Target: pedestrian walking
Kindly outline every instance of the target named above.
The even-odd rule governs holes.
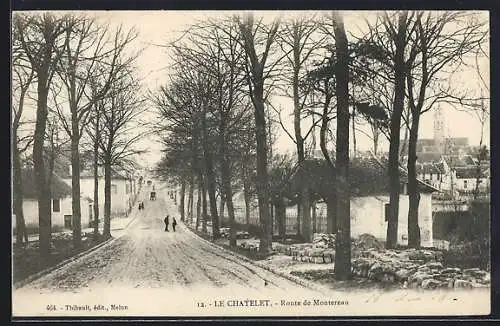
[[[166,232],[170,231],[168,230],[169,220],[169,216],[167,215],[164,220],[165,224],[165,232]]]
[[[175,217],[174,216],[172,226],[174,233],[175,231],[175,230],[177,223]]]

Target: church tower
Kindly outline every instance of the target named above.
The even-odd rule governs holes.
[[[444,115],[441,107],[438,107],[434,113],[434,138],[435,144],[438,150],[442,153],[444,149],[445,137]]]

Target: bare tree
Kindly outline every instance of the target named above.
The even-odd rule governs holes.
[[[336,45],[337,59],[335,67],[337,109],[337,126],[336,149],[336,205],[337,221],[335,267],[335,274],[337,279],[345,280],[351,277],[351,248],[350,225],[350,192],[348,175],[349,155],[349,59],[348,42],[344,28],[343,17],[337,12],[333,12],[331,17],[333,22]]]
[[[37,81],[37,101],[36,122],[34,135],[33,154],[37,198],[38,202],[40,255],[45,258],[50,254],[51,232],[51,207],[50,188],[46,179],[46,170],[43,153],[48,112],[47,101],[53,77],[64,48],[69,41],[66,32],[68,26],[64,17],[60,18],[48,13],[42,14],[15,14],[12,22],[19,32],[19,40],[23,51],[26,55],[31,67],[35,73]]]
[[[140,116],[145,110],[142,105],[145,99],[139,94],[139,85],[132,74],[124,71],[125,76],[121,76],[120,81],[113,84],[107,97],[104,109],[101,113],[103,121],[101,137],[100,138],[100,147],[102,152],[105,178],[105,184],[104,223],[103,236],[107,238],[111,237],[110,229],[111,211],[111,181],[113,169],[119,167],[125,171],[133,169],[135,166],[133,159],[134,156],[145,152],[134,147],[137,141],[144,136],[144,133],[136,132],[141,123]]]
[[[420,231],[418,223],[418,210],[420,197],[416,173],[416,149],[420,118],[422,114],[432,109],[434,104],[444,100],[448,97],[448,93],[439,87],[444,75],[448,75],[462,65],[465,56],[477,48],[485,39],[487,34],[482,28],[485,23],[468,14],[458,12],[428,13],[418,12],[415,19],[416,29],[415,37],[409,41],[410,51],[407,67],[406,80],[407,84],[408,100],[411,116],[408,163],[407,162],[408,176],[409,210],[408,215],[408,245],[415,248],[420,246]],[[452,31],[448,31],[451,27],[455,27]]]
[[[19,25],[15,24],[12,35],[13,42],[12,61],[13,76],[12,81],[12,91],[13,97],[12,104],[12,133],[11,137],[12,145],[12,159],[13,177],[12,181],[13,191],[13,211],[16,216],[16,244],[22,244],[24,240],[27,244],[28,240],[27,231],[25,225],[23,209],[23,191],[21,172],[22,174],[21,159],[21,154],[28,149],[32,142],[33,138],[32,133],[26,136],[28,141],[23,145],[23,141],[19,136],[19,131],[20,127],[23,122],[22,118],[26,96],[29,89],[34,80],[35,72],[32,68],[23,50],[20,40],[21,37],[19,29]]]
[[[329,143],[335,144],[334,140],[330,143],[329,139],[332,133],[331,123],[336,117],[336,97],[335,58],[335,51],[331,51],[331,56],[326,58],[316,65],[317,66],[308,73],[307,83],[311,84],[314,91],[314,95],[311,100],[309,114],[320,116],[317,121],[320,125],[320,132],[319,136],[320,142],[320,149],[327,165],[333,172],[335,168],[335,160],[332,156],[332,150],[328,146]],[[325,200],[327,207],[327,233],[336,233],[336,200],[334,188],[332,187],[329,192],[325,194]],[[333,27],[331,23],[331,19],[327,18],[325,22],[325,26]],[[332,174],[332,184],[335,184],[335,174]],[[319,112],[314,111],[316,107],[320,108]]]
[[[266,26],[262,20],[255,22],[252,14],[249,14],[242,19],[236,17],[240,31],[242,44],[246,54],[247,62],[247,78],[250,95],[254,108],[255,127],[257,147],[257,193],[259,205],[259,215],[261,228],[260,243],[260,252],[264,254],[268,253],[271,248],[271,239],[272,233],[269,206],[268,175],[267,167],[268,145],[268,140],[266,122],[265,95],[265,84],[278,61],[268,61],[272,46],[276,42],[276,38],[280,22],[279,20],[274,20],[270,26]],[[259,47],[263,47],[261,54],[257,52]]]
[[[100,217],[99,202],[100,204],[99,195],[99,167],[102,166],[102,155],[99,147],[103,123],[102,120],[102,113],[104,109],[105,99],[101,99],[95,103],[94,103],[92,111],[90,115],[89,120],[85,127],[86,133],[90,141],[89,141],[92,148],[93,158],[93,174],[94,182],[93,205],[93,211],[94,215],[93,228],[94,237],[97,238],[99,235],[99,223]],[[91,83],[91,90],[94,94],[90,96],[95,97],[96,86]]]
[[[315,123],[303,134],[301,126],[308,98],[313,93],[314,89],[310,83],[303,83],[309,69],[310,71],[312,61],[317,55],[317,51],[326,45],[324,43],[326,36],[318,34],[319,25],[314,16],[310,17],[301,16],[284,23],[279,35],[278,43],[281,47],[286,56],[285,65],[290,67],[284,71],[289,71],[290,77],[286,78],[287,84],[285,88],[287,95],[293,98],[294,135],[292,139],[296,145],[297,153],[297,161],[299,165],[300,183],[300,204],[302,216],[303,234],[305,241],[311,241],[311,213],[310,192],[307,185],[304,162],[306,158],[304,145],[308,137],[314,129]],[[291,86],[292,94],[288,91]]]
[[[93,107],[95,103],[106,95],[112,84],[118,82],[117,79],[121,72],[126,67],[134,60],[134,56],[124,59],[123,53],[127,46],[136,38],[137,34],[133,29],[125,33],[120,26],[113,34],[109,32],[107,27],[98,25],[95,20],[84,16],[70,16],[67,21],[68,25],[66,31],[69,41],[65,46],[58,73],[65,87],[68,104],[68,110],[63,110],[59,105],[57,112],[71,141],[72,189],[72,200],[73,238],[75,248],[81,248],[81,217],[80,194],[80,164],[79,143]],[[101,80],[101,88],[90,91],[92,81]],[[64,112],[69,111],[69,117]]]
[[[45,147],[44,154],[45,163],[48,168],[47,181],[49,188],[51,187],[54,171],[56,159],[60,156],[64,155],[64,146],[68,144],[68,139],[64,137],[62,128],[56,116],[50,116],[47,122],[46,137],[46,143]]]
[[[474,199],[477,199],[480,189],[479,185],[483,177],[483,171],[482,162],[487,159],[488,155],[488,148],[483,144],[484,140],[484,128],[487,121],[489,115],[487,107],[484,103],[484,101],[481,101],[480,108],[479,112],[476,111],[477,116],[479,121],[481,125],[480,130],[480,140],[477,155],[476,180],[476,184],[474,192]]]
[[[386,248],[394,248],[397,243],[399,208],[400,182],[400,168],[399,164],[401,123],[402,117],[404,111],[406,82],[406,66],[405,54],[407,47],[408,39],[408,35],[413,33],[413,29],[410,25],[411,18],[406,10],[393,15],[384,12],[381,17],[377,17],[375,24],[368,24],[369,29],[366,39],[366,48],[364,53],[373,58],[381,65],[381,72],[377,74],[386,82],[394,84],[393,99],[390,106],[392,109],[390,113],[389,132],[390,138],[388,172],[390,192],[389,211],[387,229]],[[397,25],[393,20],[397,19]]]

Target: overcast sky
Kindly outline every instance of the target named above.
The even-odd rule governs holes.
[[[171,11],[158,10],[154,11],[106,11],[86,12],[114,25],[121,24],[125,27],[135,27],[140,34],[135,45],[145,49],[138,59],[138,66],[144,79],[145,87],[152,90],[166,83],[167,69],[169,62],[168,54],[166,49],[157,45],[165,44],[179,37],[182,31],[197,20],[210,16],[230,15],[236,12],[212,11]],[[454,107],[447,105],[441,105],[445,116],[449,136],[456,137],[468,137],[471,144],[478,144],[480,135],[480,124],[477,118],[468,113],[463,112]],[[365,24],[363,18],[373,16],[373,12],[356,12],[344,12],[347,33],[359,33]],[[477,73],[473,70],[461,72],[456,81],[460,87],[477,88],[480,83]],[[420,138],[433,138],[433,112],[428,112],[421,118]],[[144,143],[148,145],[152,151],[149,156],[144,156],[143,160],[154,161],[158,159],[160,145],[152,138],[148,138]],[[283,131],[279,138],[277,145],[280,151],[293,150],[294,145]],[[371,141],[360,132],[357,136],[358,149],[371,149]],[[481,71],[485,80],[489,83],[489,60],[485,59],[480,62]],[[281,14],[285,16],[298,12],[279,12],[268,11],[264,13],[255,11],[256,16],[262,15],[271,16]],[[280,100],[278,104],[285,108],[291,108],[291,101]],[[485,142],[489,144],[489,122],[485,129]],[[284,122],[286,126],[292,130],[293,126],[291,118]],[[380,144],[383,149],[388,148],[386,144]]]

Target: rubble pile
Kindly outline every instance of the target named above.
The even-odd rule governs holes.
[[[317,248],[334,248],[335,246],[335,234],[315,233],[313,236],[313,245]]]
[[[423,249],[389,250],[372,248],[361,252],[359,256],[352,261],[353,274],[363,277],[382,282],[388,282],[392,283],[399,282],[403,287],[431,289],[440,288],[468,288],[489,286],[490,282],[490,274],[478,268],[463,269],[443,266],[443,252]]]
[[[236,239],[248,239],[250,238],[250,234],[248,232],[244,231],[237,231],[236,234]],[[220,229],[220,234],[221,238],[229,238],[230,236],[230,228],[227,228],[225,227]]]
[[[256,252],[259,251],[260,240],[255,238],[251,238],[241,242],[237,245],[242,249],[247,250],[252,252]]]
[[[313,243],[305,243],[289,245],[278,243],[273,243],[273,250],[286,255],[291,256],[293,260],[304,262],[323,264],[333,262],[335,257],[335,253],[334,249],[335,245],[335,234],[331,234],[315,233],[313,236]]]
[[[71,241],[73,237],[72,232],[59,232],[57,233],[53,233],[52,236],[52,240],[58,241],[56,240],[65,241]]]
[[[444,259],[442,251],[426,249],[385,249],[383,244],[372,235],[364,234],[352,240],[352,270],[354,275],[385,284],[399,284],[404,288],[421,288],[425,289],[448,288],[464,288],[487,287],[491,284],[489,272],[476,268],[462,269],[454,267],[443,266]],[[289,244],[272,242],[273,251],[292,257],[293,261],[308,263],[325,264],[334,262],[335,256],[335,235],[323,234],[315,234],[312,243]],[[259,240],[254,238],[240,242],[239,247],[251,251],[259,251]]]

